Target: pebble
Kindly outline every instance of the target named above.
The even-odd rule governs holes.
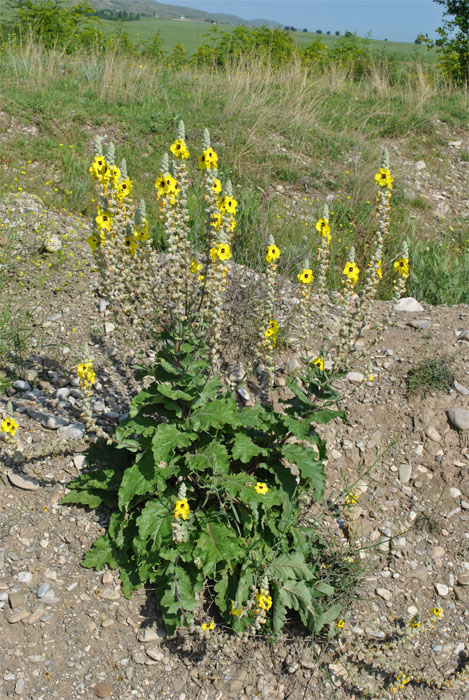
[[[458,585],[465,586],[469,586],[469,574],[462,574],[457,578]]]
[[[382,588],[377,588],[376,590],[376,594],[382,598],[387,601],[391,600],[392,596],[391,592],[389,590]]]
[[[71,390],[67,387],[63,387],[58,389],[55,393],[55,397],[59,400],[64,400],[68,398]]]
[[[239,387],[238,389],[237,387],[237,392],[242,399],[247,402],[248,400],[249,402],[251,398],[249,392],[243,387]]]
[[[410,297],[405,297],[400,299],[398,303],[396,304],[395,309],[398,312],[420,312],[424,311],[424,307],[414,298]]]
[[[105,698],[110,696],[112,692],[112,684],[108,681],[102,681],[95,685],[94,690],[95,695],[99,698]]]
[[[424,432],[426,436],[435,442],[440,442],[441,440],[441,436],[434,426],[430,425],[425,428]]]
[[[453,385],[456,391],[462,395],[467,396],[469,396],[469,389],[468,389],[457,381],[458,380],[454,380],[454,384]]]
[[[120,597],[120,590],[109,587],[105,587],[107,588],[103,588],[100,592],[100,597],[105,600],[107,600],[114,601],[119,599]]]
[[[23,490],[34,491],[39,489],[39,482],[31,477],[22,476],[14,472],[8,471],[8,477],[9,481],[15,486]]]
[[[25,688],[25,679],[23,678],[18,678],[15,685],[15,694],[20,695],[22,694]]]
[[[44,249],[46,252],[53,253],[59,251],[62,247],[62,243],[60,239],[54,235],[50,235],[52,236],[47,236],[43,244]]]
[[[449,488],[449,494],[451,498],[456,499],[460,497],[461,496],[461,492],[458,488],[454,487],[450,487],[452,488]]]
[[[353,383],[361,383],[363,382],[365,378],[363,374],[359,372],[352,371],[347,373],[347,380]]]
[[[411,477],[412,473],[412,465],[408,463],[404,463],[406,464],[401,464],[399,468],[399,481],[403,484],[407,484],[409,481]]]
[[[75,466],[78,470],[80,470],[84,469],[87,465],[87,460],[85,455],[75,455],[73,458],[73,462]]]
[[[98,301],[98,309],[99,313],[104,313],[106,310],[109,304],[110,303],[106,300],[102,298],[99,298]]]
[[[159,647],[150,647],[145,649],[146,654],[152,659],[156,661],[163,661],[164,658],[164,654]]]
[[[17,573],[14,578],[19,582],[22,583],[30,583],[33,577],[31,572],[26,571],[22,571]]]
[[[443,597],[447,596],[449,592],[449,588],[446,584],[440,583],[435,583],[434,586],[439,596]]]
[[[85,424],[77,422],[66,426],[58,428],[58,436],[64,440],[76,440],[82,438],[85,432]]]
[[[23,620],[29,616],[29,612],[25,611],[18,611],[11,613],[7,618],[7,622],[8,620],[9,624],[14,624],[22,620]]]
[[[459,430],[469,430],[469,410],[463,408],[459,408],[451,408],[447,410],[447,415],[449,420],[453,427]]]
[[[425,161],[421,160],[420,160],[415,163],[415,168],[417,171],[421,171],[426,169],[427,166],[426,165]]]
[[[52,590],[50,585],[48,582],[45,582],[41,583],[36,592],[36,596],[40,599],[44,597],[50,590]]]
[[[115,324],[111,322],[105,322],[104,325],[105,334],[108,335],[112,334],[115,329]]]
[[[430,321],[426,320],[411,320],[413,321],[409,321],[407,325],[408,325],[416,329],[423,330],[427,330],[429,329],[431,325]]]
[[[9,602],[12,609],[21,608],[25,601],[25,596],[19,593],[10,593],[9,596]]]
[[[44,427],[55,430],[62,426],[68,425],[70,421],[68,419],[39,411],[31,408],[32,407],[26,407],[26,411],[31,418],[42,425]]]
[[[13,388],[19,391],[31,391],[31,385],[25,380],[17,380],[12,384]]]
[[[159,638],[157,631],[151,628],[144,628],[139,631],[137,636],[137,640],[142,643],[148,643],[153,642],[158,640]]]

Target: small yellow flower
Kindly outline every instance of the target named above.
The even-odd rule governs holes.
[[[215,246],[210,249],[210,255],[213,262],[218,258],[221,261],[226,261],[232,257],[230,246],[227,242],[223,244],[219,244]]]
[[[348,262],[345,266],[343,272],[347,279],[351,281],[351,287],[353,288],[358,280],[360,270],[355,263]]]
[[[389,169],[380,168],[378,172],[375,176],[375,181],[382,187],[387,187],[392,190],[392,184],[394,180],[391,174]]]
[[[214,213],[213,215],[212,213],[213,219],[210,225],[216,229],[218,230],[220,229],[223,222],[223,216],[222,214]]]
[[[144,220],[139,228],[138,228],[133,231],[134,238],[140,243],[144,243],[150,236],[148,228],[149,228],[148,221]]]
[[[317,221],[316,226],[317,231],[320,232],[323,237],[327,239],[328,243],[330,243],[331,238],[330,234],[331,230],[328,219],[324,218],[322,218]]]
[[[18,424],[15,420],[11,418],[5,417],[2,421],[0,425],[0,430],[5,433],[11,435],[13,438],[18,428]]]
[[[312,365],[316,366],[322,373],[324,370],[324,362],[322,357],[319,356],[312,361]]]
[[[443,609],[439,607],[435,607],[430,611],[437,619],[441,619],[441,618],[443,614]]]
[[[90,247],[93,251],[97,249],[97,248],[100,244],[100,239],[95,235],[97,234],[92,234],[87,238],[87,242]]]
[[[379,260],[376,265],[375,271],[378,279],[382,279],[382,262],[383,261]]]
[[[302,269],[300,273],[297,276],[298,280],[301,284],[308,285],[312,283],[313,279],[314,279],[313,274],[311,269]]]
[[[124,241],[124,245],[126,250],[132,255],[134,255],[138,247],[138,243],[137,242],[133,236],[127,236]]]
[[[113,183],[114,187],[117,188],[119,180],[121,176],[121,172],[119,168],[115,165],[114,164],[111,168],[111,176]]]
[[[95,217],[95,221],[99,229],[105,229],[111,231],[112,222],[112,218],[109,212],[105,212],[98,206],[98,216]]]
[[[179,159],[186,159],[190,157],[190,154],[185,143],[184,139],[176,139],[170,147],[170,149],[174,156]]]
[[[186,520],[190,512],[190,507],[188,503],[187,499],[184,498],[176,501],[174,509],[174,516],[177,520],[181,516],[183,520]]]
[[[229,196],[223,195],[218,201],[217,205],[219,210],[222,214],[227,213],[234,215],[236,214],[237,202],[234,198]]]
[[[211,190],[215,193],[213,194],[218,194],[221,190],[222,189],[220,180],[219,180],[215,178],[212,181]]]
[[[190,271],[194,274],[196,274],[202,270],[202,264],[194,260],[192,260],[190,266]]]
[[[210,623],[203,623],[201,624],[201,628],[203,631],[207,631],[212,630],[215,628],[215,624],[212,620]]]
[[[208,149],[204,150],[199,158],[199,169],[206,169],[217,170],[218,164],[218,156],[210,146]]]
[[[416,616],[415,616],[413,617],[412,617],[408,624],[409,627],[417,629],[421,627],[421,623],[420,619]]]
[[[130,194],[133,188],[133,182],[128,178],[118,184],[116,194],[117,198],[121,201]]]
[[[267,493],[269,489],[266,483],[261,482],[257,482],[254,488],[257,493],[260,494],[265,494]]]
[[[394,268],[396,272],[406,278],[409,276],[409,262],[407,258],[403,257],[402,257],[395,261],[394,264]]]
[[[336,624],[336,627],[340,629],[344,628],[346,623],[345,622],[343,619],[339,619]]]
[[[273,262],[279,258],[281,253],[280,249],[275,245],[269,245],[271,246],[267,246],[265,253],[265,259],[267,263]]]
[[[268,611],[272,605],[272,599],[270,594],[264,592],[261,587],[260,592],[256,594],[256,600],[260,609],[264,611]]]
[[[242,615],[242,611],[243,612],[241,607],[235,607],[235,604],[232,600],[231,602],[231,606],[230,613],[228,614],[239,617]]]
[[[269,320],[269,324],[267,330],[271,330],[271,335],[276,335],[278,332],[280,327],[278,322],[276,319],[272,318],[270,319]]]

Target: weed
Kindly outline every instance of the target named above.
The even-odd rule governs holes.
[[[450,366],[452,359],[450,356],[444,356],[440,358],[430,359],[426,359],[410,370],[406,377],[406,383],[409,394],[411,395],[419,393],[422,397],[430,392],[448,391],[452,388],[455,378]]]

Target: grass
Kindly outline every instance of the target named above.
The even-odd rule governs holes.
[[[3,191],[8,191],[15,176],[16,185],[47,200],[48,181],[54,179],[56,204],[90,217],[94,210],[92,182],[87,173],[96,131],[115,142],[120,157],[125,156],[138,198],[145,197],[151,223],[158,221],[154,187],[159,161],[180,117],[185,119],[190,147],[200,144],[203,127],[208,126],[220,158],[222,179],[231,178],[241,207],[234,251],[240,262],[254,264],[269,232],[285,252],[285,268],[306,255],[315,258],[314,221],[319,218],[326,195],[335,194],[332,210],[336,234],[333,238],[331,284],[336,284],[347,247],[354,243],[359,256],[364,256],[374,229],[374,174],[379,165],[382,146],[398,143],[409,159],[421,158],[438,142],[441,122],[461,130],[467,121],[465,93],[444,83],[417,64],[399,84],[392,83],[379,61],[370,64],[369,74],[357,82],[345,70],[333,66],[312,75],[294,61],[278,72],[249,61],[228,65],[225,72],[187,67],[177,72],[142,57],[109,52],[104,55],[47,52],[31,41],[19,48],[6,46],[0,54],[0,87],[3,99],[3,119],[22,126],[0,143],[0,158],[4,166]],[[425,198],[408,199],[402,184],[409,172],[392,164],[394,183],[390,236],[385,253],[387,258],[397,255],[402,237],[410,238],[413,270],[409,290],[421,299],[449,303],[462,298],[469,254],[463,244],[465,221],[454,222],[455,234],[464,253],[461,257],[454,244],[430,254],[416,234],[418,217],[432,217]],[[441,288],[441,255],[448,269],[445,294]],[[392,268],[385,277],[384,294],[389,296],[392,286]],[[158,224],[152,223],[154,238],[162,240]],[[272,185],[281,184],[285,193],[276,193]]]
[[[430,359],[427,358],[409,371],[406,378],[406,383],[409,394],[418,394],[424,396],[430,392],[446,391],[450,391],[453,385],[455,377],[450,368],[453,358],[449,356],[444,356],[440,358]]]

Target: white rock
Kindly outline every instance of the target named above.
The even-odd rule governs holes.
[[[31,391],[31,387],[29,383],[25,380],[16,380],[12,385],[14,389],[21,391]]]
[[[425,435],[435,442],[440,442],[441,440],[441,436],[433,425],[430,425],[426,427],[424,431]]]
[[[462,408],[454,407],[447,410],[447,415],[449,420],[453,427],[459,430],[469,430],[469,410]]]
[[[66,426],[60,427],[57,432],[58,432],[58,436],[65,440],[74,440],[79,439],[84,436],[85,429],[85,425],[81,423],[77,422]]]
[[[397,302],[395,309],[399,312],[419,312],[424,311],[423,306],[415,299],[411,297],[404,297]]]
[[[137,636],[137,640],[142,643],[147,643],[157,641],[159,638],[156,630],[150,628],[146,628],[140,630]]]
[[[457,381],[458,380],[454,380],[454,384],[453,385],[456,391],[462,395],[467,396],[469,396],[469,389],[468,389]]]
[[[51,253],[59,251],[62,247],[62,243],[58,237],[54,235],[46,237],[43,245],[44,250]]]
[[[401,464],[399,468],[399,481],[403,484],[407,484],[409,481],[411,477],[412,471],[412,465],[408,463],[404,463],[406,464]]]
[[[376,590],[376,594],[382,598],[387,601],[391,600],[392,596],[391,592],[389,590],[382,588],[377,588]]]
[[[446,584],[440,583],[435,583],[434,586],[439,596],[443,597],[447,596],[449,592],[449,588]]]
[[[70,389],[66,387],[63,387],[58,389],[55,393],[55,397],[59,400],[65,400],[69,397],[70,393]]]
[[[11,483],[15,486],[23,490],[35,491],[39,489],[39,482],[31,477],[23,476],[11,471],[8,472],[8,477]]]
[[[449,488],[449,494],[451,498],[456,499],[460,497],[461,496],[461,492],[458,488],[454,487],[450,487],[452,488]]]
[[[76,455],[73,457],[73,461],[75,466],[78,470],[82,470],[83,469],[87,466],[87,460],[85,455],[79,454],[81,455]]]
[[[22,571],[15,575],[14,579],[21,583],[30,583],[32,580],[32,573],[27,571]]]
[[[421,171],[427,168],[425,161],[421,160],[415,163],[415,168],[417,171]]]
[[[359,383],[363,382],[365,378],[363,374],[359,372],[356,372],[352,371],[347,374],[347,380],[353,383]]]
[[[115,329],[115,324],[111,322],[105,322],[104,327],[106,335],[108,335],[112,334]]]

